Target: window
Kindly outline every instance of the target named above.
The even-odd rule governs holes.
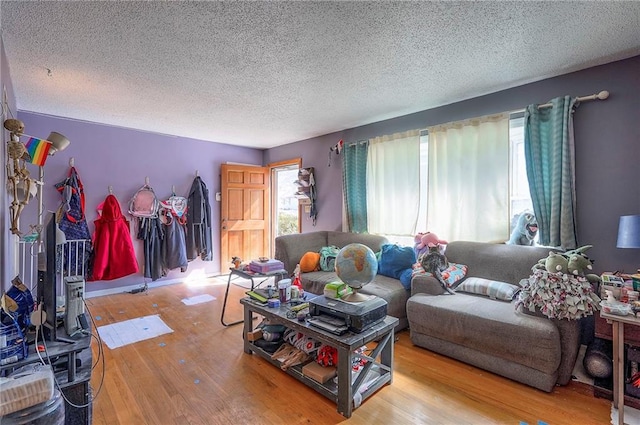
[[[272,189],[271,193],[272,205],[272,216],[273,216],[271,232],[273,236],[272,241],[278,236],[297,233],[300,233],[300,211],[298,199],[294,196],[298,189],[296,182],[301,161],[300,159],[295,159],[290,161],[274,164],[270,164]]]
[[[524,118],[523,114],[512,114],[509,123],[509,129],[511,172],[510,209],[510,215],[511,219],[510,226],[510,231],[512,230],[518,217],[522,212],[527,211],[533,212],[533,208],[526,171],[526,167],[524,145]]]
[[[508,206],[508,214],[503,215],[504,219],[504,228],[508,228],[510,233],[518,216],[525,211],[533,211],[526,171],[526,166],[524,148],[524,114],[512,114],[509,118],[508,132],[509,146],[509,155],[504,158],[509,161],[509,183]],[[420,167],[419,188],[416,194],[419,198],[416,228],[414,234],[419,232],[432,231],[428,228],[427,203],[429,191],[429,182],[428,178],[429,166],[429,133],[423,129],[420,133]],[[390,229],[377,229],[376,233],[381,234],[388,238],[391,242],[409,246],[414,244],[413,238],[406,235],[398,235]],[[498,241],[502,236],[496,235],[493,239]],[[401,168],[404,164],[394,164],[393,165]],[[374,232],[370,226],[369,231]],[[391,159],[385,156],[385,160]],[[506,193],[506,186],[503,193]]]

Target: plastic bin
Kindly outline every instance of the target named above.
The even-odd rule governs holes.
[[[60,392],[56,389],[52,397],[47,401],[9,414],[2,417],[2,425],[65,425],[65,405],[64,400]]]

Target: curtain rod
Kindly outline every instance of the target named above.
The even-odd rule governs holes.
[[[578,97],[577,100],[579,102],[595,100],[604,100],[608,98],[609,96],[609,92],[607,91],[600,91],[599,93],[587,96]],[[544,104],[538,105],[538,109],[550,107],[554,106],[551,104],[553,103],[546,103]]]
[[[606,100],[609,96],[609,91],[603,90],[596,94],[585,96],[577,97],[577,101],[579,102],[595,100]],[[538,109],[542,109],[554,106],[552,103],[546,103],[538,105]],[[524,113],[525,109],[519,109],[521,110],[510,111],[511,114]]]

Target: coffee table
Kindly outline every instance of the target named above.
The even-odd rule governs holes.
[[[302,365],[294,366],[287,369],[287,373],[336,403],[338,413],[348,418],[352,415],[353,409],[387,383],[391,385],[393,377],[393,358],[394,328],[398,323],[398,319],[390,316],[361,333],[348,332],[340,336],[329,333],[306,322],[288,318],[287,314],[291,305],[285,304],[275,308],[270,308],[255,302],[249,298],[244,298],[240,300],[244,307],[244,351],[248,354],[258,354],[276,367],[280,368],[280,362],[272,359],[270,354],[248,340],[246,335],[254,329],[253,320],[254,313],[268,319],[270,324],[280,324],[300,332],[321,342],[335,347],[338,351],[337,382],[330,380],[323,384],[312,379],[302,373]],[[370,355],[354,354],[355,350],[373,341],[377,341],[377,346]],[[355,357],[365,358],[367,362],[357,375],[352,374],[352,362]]]
[[[242,278],[251,281],[251,285],[250,290],[253,290],[264,282],[271,278],[275,278],[275,283],[277,288],[277,282],[287,276],[287,271],[283,269],[265,273],[252,272],[252,271],[233,268],[230,268],[230,270],[223,303],[221,315],[221,322],[223,326],[229,326],[238,324],[244,321],[240,320],[229,323],[225,323],[224,319],[230,286],[234,278]]]

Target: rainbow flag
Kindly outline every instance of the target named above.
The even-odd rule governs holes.
[[[51,144],[49,141],[36,138],[30,137],[25,145],[30,155],[31,159],[31,163],[40,166],[44,166]]]

